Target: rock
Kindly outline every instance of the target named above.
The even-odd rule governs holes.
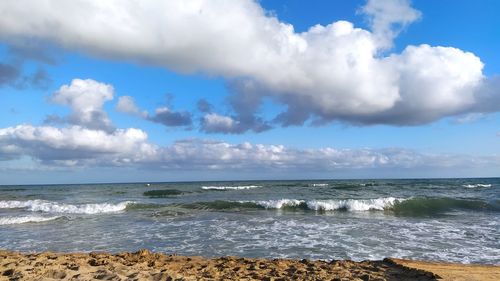
[[[99,259],[99,260],[94,258],[94,259],[89,260],[88,264],[92,266],[98,266],[107,265],[108,263],[109,262],[104,259]]]
[[[75,263],[70,263],[69,265],[68,263],[66,267],[71,270],[74,270],[75,271],[79,269],[79,266]]]
[[[14,275],[15,270],[13,269],[9,269],[5,270],[2,274],[4,276],[10,276]]]

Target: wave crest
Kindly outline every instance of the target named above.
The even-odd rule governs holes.
[[[462,185],[463,187],[470,188],[487,188],[493,186],[490,184],[483,184],[479,183],[477,184],[466,184]]]
[[[108,213],[117,212],[125,210],[128,204],[133,203],[127,201],[114,204],[112,203],[103,203],[81,204],[70,204],[53,202],[41,200],[36,200],[18,201],[12,200],[14,201],[0,201],[0,208],[6,209],[19,208],[25,208],[33,212],[59,213],[72,214],[91,214]]]
[[[4,217],[0,218],[0,225],[22,224],[25,223],[33,223],[44,222],[54,220],[55,220],[62,217],[60,216],[55,216],[47,217],[32,215],[26,215],[28,216],[8,217]]]
[[[389,197],[390,198],[367,199],[356,199],[334,200],[308,200],[286,199],[275,200],[257,201],[251,201],[267,209],[277,209],[298,207],[318,211],[333,211],[337,210],[354,211],[384,210],[387,209],[392,208],[395,203],[400,202],[406,199],[400,199]]]
[[[255,185],[248,185],[246,186],[202,186],[201,188],[205,190],[241,190],[257,188],[261,187],[263,186]]]

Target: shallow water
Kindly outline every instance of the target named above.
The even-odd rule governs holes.
[[[8,186],[0,186],[0,248],[23,251],[133,251],[143,248],[181,255],[267,257],[364,260],[391,257],[474,263],[500,264],[500,179],[420,179],[414,180],[275,181],[168,183],[134,184]]]

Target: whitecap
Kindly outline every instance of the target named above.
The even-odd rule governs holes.
[[[393,207],[395,203],[403,201],[403,199],[399,199],[391,197],[386,198],[368,199],[356,199],[334,200],[315,200],[307,201],[306,203],[309,209],[314,210],[321,210],[326,211],[337,210],[358,211],[381,210],[389,209]]]
[[[24,208],[30,211],[35,212],[57,213],[76,214],[90,214],[109,213],[122,211],[126,209],[127,205],[133,202],[107,203],[78,204],[70,204],[54,202],[42,200],[36,200],[18,201],[12,200],[14,201],[0,201],[0,209]]]
[[[54,216],[48,217],[33,215],[25,215],[27,216],[7,217],[1,217],[0,220],[0,225],[22,224],[25,223],[33,223],[44,222],[54,220],[62,217],[60,216]]]
[[[205,190],[241,190],[257,188],[261,187],[263,186],[255,185],[247,185],[245,186],[202,186],[201,188]]]
[[[479,188],[477,187],[487,188],[493,186],[490,184],[483,184],[479,183],[477,184],[466,184],[462,185],[463,187],[470,188]]]
[[[240,203],[251,202],[267,209],[280,209],[284,207],[297,207],[303,205],[307,207],[307,209],[319,211],[333,211],[337,210],[356,211],[383,210],[390,209],[395,205],[393,204],[404,201],[405,199],[390,197],[385,198],[367,199],[356,199],[334,200],[309,200],[287,199],[257,201],[240,201]]]
[[[280,209],[285,206],[292,207],[294,207],[299,206],[305,202],[306,201],[301,200],[291,199],[280,199],[278,200],[274,200],[256,201],[252,201],[255,203],[267,209]]]

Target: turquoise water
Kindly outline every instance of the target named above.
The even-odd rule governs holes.
[[[0,186],[0,248],[21,251],[135,251],[141,248],[181,255],[267,257],[364,260],[391,257],[472,263],[500,264],[500,178],[484,179],[352,180],[209,182],[133,184],[66,185]]]

